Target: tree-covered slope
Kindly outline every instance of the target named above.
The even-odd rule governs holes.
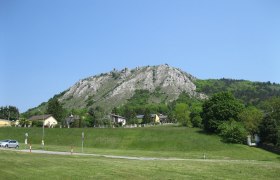
[[[222,79],[217,79],[201,80],[197,79],[195,82],[197,88],[197,92],[204,93],[209,96],[210,96],[216,93],[224,91],[228,91],[232,92],[235,97],[242,100],[243,102],[247,104],[258,105],[265,100],[275,96],[280,96],[280,85],[275,83],[267,82],[253,82],[245,80]]]

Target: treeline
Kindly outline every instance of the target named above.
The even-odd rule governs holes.
[[[13,106],[3,106],[1,107],[0,108],[0,119],[11,120],[17,120],[19,117],[19,111],[17,107]]]
[[[232,93],[235,97],[243,101],[246,105],[250,105],[259,106],[261,102],[262,102],[273,97],[280,96],[280,85],[275,83],[267,82],[253,82],[244,80],[240,80],[226,79],[222,78],[224,79],[214,80],[215,79],[207,80],[196,80],[197,91],[200,92],[204,93],[210,96],[211,96],[216,93],[228,91]]]
[[[202,108],[201,116],[204,130],[207,132],[219,134],[225,142],[234,143],[245,143],[248,135],[252,135],[259,134],[262,143],[272,144],[280,147],[280,97],[274,97],[265,101],[262,105],[262,109],[252,106],[247,106],[237,99],[229,92],[223,92],[221,93],[217,93],[203,103]]]

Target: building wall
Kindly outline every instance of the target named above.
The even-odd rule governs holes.
[[[49,126],[50,125],[52,127],[58,124],[57,120],[55,119],[51,116],[52,117],[47,118],[44,122],[44,126]]]
[[[157,123],[161,122],[160,121],[160,119],[158,115],[155,115],[155,117],[154,121]]]
[[[0,127],[6,127],[11,126],[11,122],[6,120],[0,120]]]

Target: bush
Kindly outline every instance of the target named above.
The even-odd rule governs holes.
[[[193,127],[203,128],[202,127],[202,118],[199,116],[193,116],[195,117],[191,118],[191,122]]]
[[[218,128],[220,132],[220,136],[221,136],[224,142],[231,143],[239,143],[241,144],[246,142],[247,134],[246,130],[242,124],[233,120],[230,120],[230,121],[222,123]]]
[[[33,121],[32,124],[33,127],[42,127],[43,125],[43,121]]]

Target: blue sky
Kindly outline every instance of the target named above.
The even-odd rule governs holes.
[[[110,71],[114,68],[121,69],[149,65],[168,64],[181,69],[201,79],[218,78],[224,78],[243,79],[255,81],[268,81],[280,83],[280,1],[276,0],[210,0],[92,0],[86,1],[74,0],[0,0],[0,81],[0,106],[11,105],[17,106],[21,112],[36,106],[68,88],[81,79],[104,72]]]

